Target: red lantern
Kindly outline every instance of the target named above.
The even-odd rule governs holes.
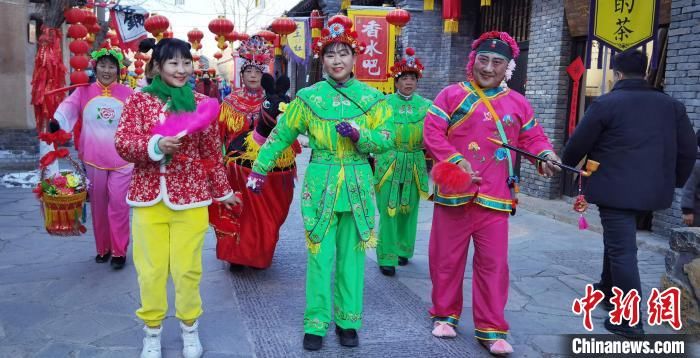
[[[74,54],[84,54],[88,52],[89,50],[89,45],[86,41],[82,40],[75,40],[70,43],[69,46],[70,51]]]
[[[223,57],[223,56],[222,52],[218,51],[212,56],[216,59],[219,60]]]
[[[461,12],[461,0],[443,0],[443,12],[442,14],[444,26],[443,33],[458,33],[458,22],[460,18]]]
[[[398,9],[398,8],[388,12],[386,16],[386,20],[392,25],[397,27],[397,35],[401,34],[401,29],[409,22],[411,17],[409,12],[403,9]]]
[[[89,28],[93,25],[97,23],[97,17],[92,10],[85,9],[83,10],[85,15],[84,19],[80,22],[84,25]]]
[[[204,35],[202,31],[201,31],[196,28],[194,28],[187,33],[188,40],[191,44],[193,49],[198,51],[201,47],[201,39],[202,41]]]
[[[232,32],[225,35],[224,36],[226,41],[231,43],[235,41],[236,39],[236,33],[234,32]]]
[[[193,60],[194,62],[198,62],[200,59],[200,55],[194,54],[193,55]]]
[[[217,45],[219,49],[223,50],[226,40],[224,36],[234,31],[234,24],[223,16],[219,16],[218,18],[211,21],[208,25],[209,30],[216,35]]]
[[[70,78],[72,84],[77,84],[88,83],[89,81],[89,76],[83,71],[75,71],[71,73]]]
[[[81,9],[76,7],[72,7],[64,11],[64,16],[68,24],[74,24],[82,22],[85,18],[86,14],[84,10]]]
[[[238,33],[238,40],[241,41],[246,41],[250,39],[250,35],[249,35],[245,33]]]
[[[216,69],[212,67],[209,67],[207,71],[210,76],[212,77],[216,75]]]
[[[310,26],[312,34],[311,35],[312,38],[320,38],[321,36],[321,31],[323,28],[324,22],[324,18],[323,18],[318,10],[313,10],[310,15]]]
[[[194,72],[194,74],[198,77],[202,75],[203,71],[200,69],[196,69]]]
[[[165,16],[153,14],[147,18],[144,24],[145,29],[155,37],[159,41],[162,37],[162,33],[169,29],[169,20]]]
[[[134,72],[136,73],[137,77],[139,77],[144,73],[144,69],[142,68],[135,68]]]
[[[174,34],[172,30],[169,29],[164,32],[163,33],[163,38],[173,38]]]
[[[84,25],[80,24],[73,24],[71,25],[70,25],[67,32],[67,36],[74,39],[80,39],[84,38],[87,34],[87,29]]]
[[[140,68],[144,66],[145,62],[140,59],[138,59],[134,62],[134,66],[137,68]]]
[[[87,56],[81,54],[76,56],[71,57],[69,62],[71,67],[77,70],[82,70],[86,69],[89,65],[89,60]]]
[[[297,25],[295,21],[285,16],[281,16],[283,17],[278,18],[273,21],[271,25],[272,31],[279,35],[281,40],[279,45],[283,46],[286,45],[286,36],[297,30]]]
[[[267,30],[263,30],[256,33],[256,35],[261,37],[267,41],[273,44],[277,36],[275,33]]]
[[[141,53],[141,59],[146,62],[148,62],[151,58],[151,56],[150,55],[145,53]]]

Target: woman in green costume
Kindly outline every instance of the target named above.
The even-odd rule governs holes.
[[[397,92],[386,97],[387,102],[392,109],[392,122],[395,134],[395,143],[392,149],[376,156],[376,167],[375,178],[377,194],[377,205],[380,215],[377,257],[381,272],[387,276],[394,276],[396,264],[404,266],[413,255],[416,236],[419,200],[428,196],[428,176],[423,148],[423,121],[427,111],[431,105],[430,101],[414,93],[418,79],[422,77],[423,66],[412,48],[406,48],[406,58],[395,63],[389,75],[394,76]]]
[[[357,54],[364,51],[364,46],[358,43],[349,18],[338,15],[329,19],[328,28],[323,30],[322,37],[314,42],[313,47],[316,56],[321,55],[327,78],[311,87],[300,90],[295,100],[291,102],[261,149],[248,178],[247,186],[254,191],[259,191],[265,181],[265,176],[275,165],[275,159],[301,134],[307,134],[312,153],[302,190],[302,214],[304,221],[308,253],[306,288],[306,307],[304,317],[304,349],[319,350],[331,320],[331,274],[335,267],[334,310],[335,330],[342,346],[358,346],[359,340],[356,330],[360,328],[362,319],[365,249],[375,247],[377,239],[374,230],[375,203],[374,180],[367,156],[371,153],[381,153],[393,146],[393,133],[390,119],[391,111],[382,93],[355,79],[351,73]]]

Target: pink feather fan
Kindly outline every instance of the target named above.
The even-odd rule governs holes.
[[[466,192],[472,183],[471,175],[463,170],[456,164],[449,162],[440,162],[435,164],[431,172],[434,182],[444,190],[451,192]]]
[[[206,129],[217,117],[219,110],[219,104],[216,99],[210,98],[204,100],[197,105],[196,111],[192,112],[186,112],[172,113],[168,114],[166,118],[157,124],[152,130],[152,134],[159,134],[165,136],[174,136],[179,138],[189,134],[200,132]]]

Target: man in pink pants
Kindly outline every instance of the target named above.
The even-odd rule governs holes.
[[[475,337],[493,354],[512,353],[512,346],[505,340],[509,327],[504,315],[508,294],[509,279],[508,260],[508,215],[515,212],[518,177],[514,175],[513,164],[514,156],[507,150],[491,142],[490,138],[514,145],[552,160],[558,160],[547,138],[535,119],[530,103],[520,94],[500,85],[511,76],[519,50],[516,43],[506,32],[490,32],[484,34],[473,43],[467,68],[468,81],[448,86],[439,93],[426,117],[424,127],[424,141],[426,149],[435,160],[455,163],[463,170],[472,175],[473,182],[465,193],[436,185],[434,196],[435,205],[429,249],[430,274],[433,285],[431,314],[434,320],[433,336],[442,337],[454,337],[462,309],[462,285],[470,238],[474,239],[473,281],[472,286]],[[549,161],[537,164],[540,174],[551,177],[558,168]]]

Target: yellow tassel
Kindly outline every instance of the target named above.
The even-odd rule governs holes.
[[[446,19],[448,20],[444,20],[444,33],[457,33],[458,31],[458,21],[457,21],[453,19]]]
[[[434,0],[424,0],[424,11],[433,11],[434,9]]]
[[[234,133],[238,132],[242,129],[246,119],[245,115],[235,110],[228,104],[224,104],[221,108],[219,118],[219,122],[224,124],[229,131]]]
[[[396,214],[396,208],[392,208],[388,207],[387,210],[388,214],[390,217],[394,217]]]
[[[406,205],[402,205],[400,210],[401,210],[402,215],[403,214],[408,214],[410,210],[410,206]]]
[[[341,10],[345,10],[349,8],[351,5],[351,0],[342,0],[341,5]]]
[[[321,245],[320,241],[319,243],[314,243],[309,237],[309,233],[307,230],[306,235],[306,247],[309,251],[311,254],[315,255],[319,253],[320,251]]]
[[[492,1],[490,0],[481,0],[481,4],[482,8],[484,6],[490,6],[492,5]]]
[[[356,249],[358,249],[362,251],[366,251],[368,249],[372,249],[377,247],[378,240],[374,233],[374,231],[371,231],[370,236],[368,240],[362,240],[357,244]]]
[[[234,159],[240,159],[254,161],[257,159],[261,147],[253,138],[253,133],[251,132],[246,136],[245,141],[245,146],[247,150],[243,153],[229,158],[229,160]],[[295,162],[295,157],[296,155],[294,151],[290,146],[285,149],[281,152],[280,157],[275,161],[277,168],[284,168],[292,166]]]

